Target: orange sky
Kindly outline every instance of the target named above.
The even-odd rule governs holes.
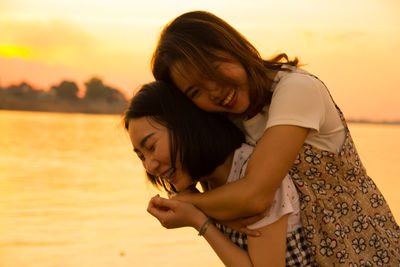
[[[326,83],[335,99],[347,117],[377,119],[400,120],[400,70],[398,64],[400,60],[400,0],[301,0],[248,0],[204,0],[198,1],[166,0],[127,1],[121,0],[0,0],[0,87],[25,80],[44,90],[64,79],[76,81],[80,86],[92,76],[101,77],[105,83],[119,88],[129,96],[135,87],[152,79],[149,62],[160,31],[165,23],[183,12],[200,9],[211,11],[229,22],[246,36],[258,49],[263,56],[268,57],[279,52],[285,52],[291,57],[298,56],[307,69],[320,77]]]

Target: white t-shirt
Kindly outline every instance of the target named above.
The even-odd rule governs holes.
[[[275,194],[273,203],[267,216],[252,225],[246,226],[250,229],[257,229],[272,224],[284,215],[288,214],[288,219],[287,232],[292,232],[302,226],[300,218],[300,207],[299,196],[294,185],[292,180],[289,175],[286,175]],[[243,143],[242,146],[236,150],[234,154],[232,166],[226,183],[230,183],[240,179],[244,176],[248,161],[254,149],[252,146]]]
[[[299,68],[289,66],[285,66],[293,71],[279,71],[274,80],[276,83],[272,89],[273,93],[270,105],[265,106],[261,112],[248,120],[244,120],[237,118],[232,120],[246,132],[246,140],[250,145],[255,145],[262,136],[265,130],[273,126],[280,125],[294,125],[311,129],[310,130],[305,142],[317,148],[337,153],[343,144],[345,137],[345,130],[337,110],[332,100],[328,91],[322,82],[304,70]]]

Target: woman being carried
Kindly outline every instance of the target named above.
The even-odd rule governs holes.
[[[135,151],[145,167],[148,179],[156,186],[163,186],[167,192],[180,192],[191,189],[200,181],[203,187],[207,191],[239,179],[243,176],[253,148],[245,143],[244,134],[226,118],[221,115],[204,112],[197,107],[179,91],[163,82],[154,82],[143,86],[133,98],[124,117],[124,125],[129,134]],[[219,231],[205,214],[191,204],[181,201],[165,199],[158,196],[154,197],[149,203],[148,211],[159,220],[167,228],[190,226],[198,230],[199,235],[203,235],[223,262],[229,266],[299,266],[313,266],[309,249],[304,245],[299,214],[299,198],[294,185],[287,175],[283,180],[274,197],[274,203],[268,215],[249,227],[262,232],[260,237],[246,237],[225,226],[217,224],[223,234]]]
[[[284,53],[269,60],[263,60],[255,48],[244,37],[225,21],[208,12],[196,11],[183,14],[175,19],[164,28],[153,56],[152,69],[155,78],[173,84],[198,106],[205,111],[221,113],[232,119],[245,134],[247,142],[256,145],[243,178],[205,193],[179,194],[174,199],[190,202],[209,216],[224,221],[259,214],[272,205],[275,192],[287,173],[292,177],[300,196],[301,208],[301,218],[307,242],[312,249],[317,262],[330,266],[336,266],[340,264],[394,266],[400,263],[399,227],[382,195],[362,165],[343,115],[332,99],[326,87],[317,77],[298,67],[298,59],[290,61]]]

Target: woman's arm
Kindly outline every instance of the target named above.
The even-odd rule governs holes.
[[[247,237],[248,247],[248,252],[250,256],[253,266],[267,266],[282,267],[286,266],[286,233],[287,229],[288,215],[284,215],[277,221],[271,224],[258,229],[257,230],[262,233],[260,237]]]
[[[199,208],[209,216],[221,220],[229,220],[253,215],[261,213],[271,206],[275,192],[282,180],[288,172],[297,156],[298,152],[303,144],[308,133],[309,129],[301,127],[288,125],[279,125],[267,129],[255,148],[251,156],[246,170],[246,174],[243,178],[205,193],[176,195],[174,199],[190,202]]]
[[[207,219],[206,215],[190,203],[168,199],[166,199],[156,196],[150,200],[147,211],[152,215],[157,218],[164,227],[169,229],[190,226],[200,231],[200,228]],[[221,260],[226,266],[239,267],[253,266],[248,253],[236,245],[232,242],[212,224],[210,224],[203,235],[207,241]]]
[[[204,237],[216,253],[226,266],[254,266],[258,267],[265,266],[283,267],[286,266],[286,242],[287,214],[272,224],[256,230],[261,232],[261,237],[248,237],[248,252],[240,248],[236,245],[224,235],[213,225],[208,228],[204,235]]]
[[[262,237],[254,238],[248,237],[248,252],[240,248],[236,245],[223,234],[212,224],[207,228],[203,236],[221,260],[227,266],[236,266],[240,267],[253,266],[268,266],[281,267],[285,266],[286,236],[287,214],[272,224],[257,230],[262,232]],[[149,201],[148,212],[157,218],[165,228],[175,228],[187,226],[193,227],[199,231],[202,225],[207,219],[205,214],[191,204],[179,201],[166,199],[156,196]]]
[[[248,252],[242,249],[236,245],[223,234],[211,223],[203,235],[203,236],[221,260],[227,266],[236,266],[240,267],[253,266],[264,266],[285,267],[286,238],[287,214],[275,222],[256,230],[262,233],[261,237],[247,237],[248,247]],[[174,228],[190,226],[200,231],[200,228],[207,219],[206,215],[190,203],[162,198],[157,196],[151,199],[147,211],[158,219],[165,228]],[[160,216],[165,219],[160,220]]]

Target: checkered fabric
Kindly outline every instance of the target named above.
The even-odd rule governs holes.
[[[307,246],[306,241],[302,228],[298,228],[298,229],[294,231],[287,234],[286,262],[286,266],[306,266],[315,267],[320,266],[314,262],[314,257],[313,257],[311,249]]]
[[[215,226],[228,238],[234,243],[241,248],[247,251],[248,250],[247,241],[247,235],[240,232],[238,232],[224,225],[218,224],[220,223],[215,223]]]
[[[306,244],[306,240],[303,233],[302,228],[298,228],[298,229],[292,232],[288,233],[286,238],[287,242],[286,257],[286,266],[316,267],[320,266],[314,262],[311,250]],[[241,248],[246,250],[246,252],[248,248],[247,243],[247,238],[245,234],[236,231],[224,225],[219,224],[215,223],[216,227],[228,238],[234,243]]]

